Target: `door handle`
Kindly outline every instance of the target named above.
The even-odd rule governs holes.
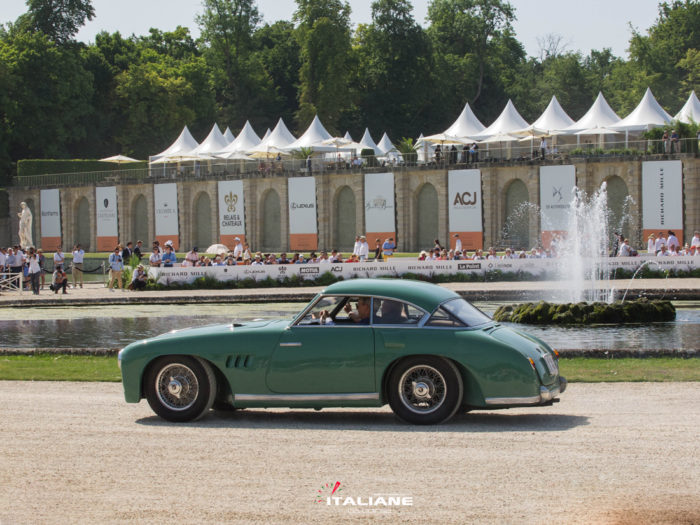
[[[282,342],[281,344],[280,342],[280,347],[301,347],[303,343],[299,342]]]

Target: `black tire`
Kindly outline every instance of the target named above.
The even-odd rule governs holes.
[[[151,363],[146,374],[144,388],[147,400],[153,411],[163,419],[173,422],[183,422],[196,420],[209,411],[214,401],[217,390],[214,372],[208,363],[195,357],[194,356],[162,356]]]
[[[451,418],[462,404],[463,394],[463,384],[461,375],[455,365],[449,360],[435,356],[416,356],[407,358],[398,363],[391,372],[387,384],[387,397],[392,410],[400,419],[413,424],[439,424]]]

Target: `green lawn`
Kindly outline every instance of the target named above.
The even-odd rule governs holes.
[[[628,359],[566,358],[560,360],[560,368],[562,375],[572,382],[631,382],[700,381],[700,359],[664,358]],[[38,355],[36,356],[0,356],[0,380],[96,381],[105,381],[114,382],[121,381],[116,357],[57,355]]]

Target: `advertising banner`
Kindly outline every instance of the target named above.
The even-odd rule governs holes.
[[[115,186],[109,187],[95,187],[96,209],[96,223],[97,251],[111,252],[118,243],[118,226],[117,203],[117,190]]]
[[[682,165],[681,160],[673,161],[658,161],[642,162],[642,216],[643,238],[645,242],[651,233],[663,232],[667,239],[669,230],[674,232],[679,241],[683,244],[683,198]]]
[[[166,285],[174,283],[193,283],[198,277],[209,276],[221,281],[248,279],[263,280],[269,278],[281,280],[286,277],[298,276],[303,279],[315,279],[327,273],[346,279],[401,275],[407,273],[419,274],[428,276],[446,274],[471,273],[484,274],[489,271],[514,272],[527,272],[537,276],[546,273],[559,273],[566,260],[554,258],[546,259],[469,260],[447,261],[421,261],[405,258],[393,258],[389,261],[384,262],[266,265],[253,266],[248,265],[195,267],[149,268],[149,276]],[[654,264],[664,269],[687,270],[700,267],[700,257],[652,257]],[[638,257],[615,257],[608,260],[610,269],[620,268],[634,270],[650,258]]]
[[[179,226],[178,217],[177,186],[174,182],[165,184],[154,184],[154,191],[155,215],[155,232],[156,238],[162,246],[170,239],[173,243],[175,250],[179,250]]]
[[[483,249],[483,227],[481,175],[479,169],[463,169],[461,170],[449,170],[448,175],[448,195],[450,243],[450,248],[454,250],[459,239],[462,250],[470,250]]]
[[[218,181],[218,206],[220,233],[220,243],[225,245],[232,249],[237,245],[236,236],[240,239],[242,243],[245,243],[245,214],[243,182],[239,180],[231,181]]]
[[[62,232],[61,227],[60,196],[59,189],[40,190],[41,229],[41,248],[46,251],[53,251],[61,245]]]
[[[295,177],[288,180],[289,220],[290,242],[290,250],[295,251],[312,251],[318,249],[317,213],[315,177]]]
[[[372,246],[376,238],[380,238],[382,242],[389,237],[393,237],[397,244],[395,220],[394,173],[366,173],[365,178],[365,228],[368,243]]]
[[[573,190],[576,184],[575,177],[575,166],[571,165],[540,167],[540,208],[542,239],[543,245],[548,250],[554,237],[566,235],[568,230],[569,214],[573,199]]]

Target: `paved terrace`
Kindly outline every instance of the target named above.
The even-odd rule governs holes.
[[[55,294],[46,287],[36,297],[29,291],[0,291],[0,307],[65,306],[81,306],[140,303],[161,304],[216,303],[229,302],[246,303],[308,301],[324,287],[270,288],[218,290],[172,290],[133,292],[128,290],[109,292],[102,283],[85,283],[85,288],[69,288],[67,294]],[[520,282],[448,283],[441,285],[458,293],[469,300],[478,301],[515,301],[548,299],[555,293],[567,289],[569,283],[562,281],[530,281]],[[621,297],[629,284],[628,298],[644,297],[673,300],[700,300],[700,278],[683,278],[679,279],[644,279],[611,281],[617,297]]]

